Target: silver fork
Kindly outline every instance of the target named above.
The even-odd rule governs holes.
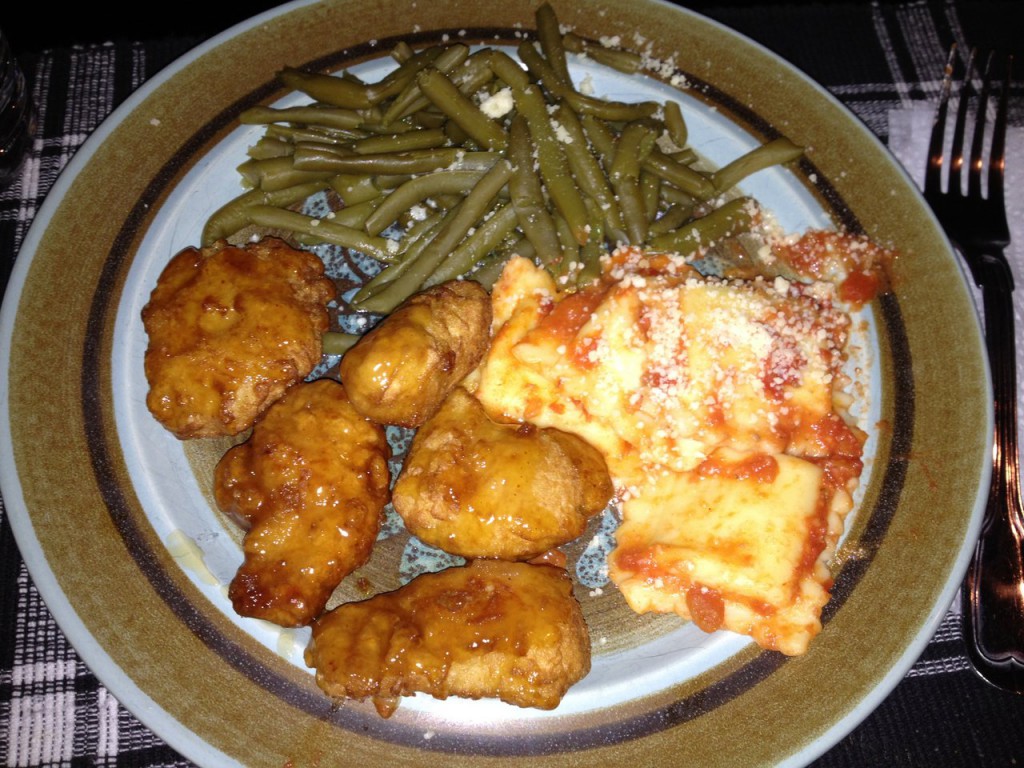
[[[959,249],[982,293],[986,341],[993,387],[995,425],[992,482],[981,532],[963,587],[963,625],[969,658],[977,672],[989,683],[1024,694],[1024,508],[1021,497],[1017,426],[1017,391],[1014,320],[1012,303],[1013,277],[1003,251],[1010,243],[1004,198],[1005,146],[1007,99],[1012,61],[1008,59],[996,110],[987,162],[984,139],[987,107],[992,91],[991,73],[994,56],[989,53],[982,71],[967,173],[967,192],[961,191],[967,112],[973,89],[975,53],[970,52],[961,84],[950,153],[947,189],[942,190],[943,148],[947,113],[957,55],[955,46],[950,55],[932,133],[923,193],[955,246]],[[987,196],[982,183],[987,171]]]

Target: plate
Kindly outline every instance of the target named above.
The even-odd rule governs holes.
[[[523,710],[491,701],[408,699],[385,721],[367,703],[331,707],[301,660],[306,635],[235,616],[225,590],[241,558],[237,531],[214,512],[208,480],[218,447],[180,443],[159,428],[145,410],[140,311],[162,267],[179,248],[196,244],[206,215],[239,191],[236,168],[259,129],[236,121],[242,108],[294,98],[274,80],[281,66],[382,72],[395,41],[422,45],[460,38],[473,45],[512,46],[532,31],[535,5],[525,1],[409,5],[398,0],[342,0],[284,5],[212,38],[145,84],[93,134],[57,182],[24,241],[3,307],[2,492],[18,543],[36,585],[83,660],[136,716],[188,759],[205,766],[347,764],[479,766],[514,757],[542,765],[620,765],[628,759],[648,765],[801,765],[843,737],[889,693],[924,648],[956,593],[980,520],[992,410],[980,327],[960,265],[911,181],[873,135],[825,90],[757,44],[695,13],[651,0],[621,5],[593,0],[554,4],[559,20],[589,39],[616,37],[665,66],[629,79],[576,60],[573,71],[612,98],[677,98],[687,116],[694,148],[718,164],[781,132],[808,149],[799,167],[764,170],[743,184],[792,231],[837,224],[899,247],[892,291],[861,313],[857,336],[870,461],[836,564],[836,582],[821,632],[805,656],[790,658],[756,648],[745,638],[723,632],[706,635],[670,617],[624,617],[616,592],[591,583],[582,598],[594,639],[594,669],[553,712]],[[383,545],[401,566],[405,543],[399,531]]]

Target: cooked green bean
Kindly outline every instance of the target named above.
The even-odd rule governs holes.
[[[264,159],[251,159],[241,164],[237,170],[250,187],[259,188],[268,192],[276,191],[306,183],[329,179],[335,172],[329,169],[317,170],[304,170],[296,167],[291,156],[283,156]]]
[[[512,173],[512,167],[508,160],[502,158],[485,174],[446,221],[412,264],[380,292],[361,303],[360,308],[379,313],[389,312],[421,287],[443,260],[484,216],[492,205],[501,188],[506,185]]]
[[[362,230],[333,222],[327,219],[316,218],[292,211],[268,205],[253,205],[246,208],[249,220],[254,225],[296,232],[318,239],[322,242],[354,249],[385,262],[394,258],[388,239],[377,237],[370,237]]]
[[[555,12],[548,3],[543,3],[537,10],[535,14],[537,29],[537,37],[542,51],[554,74],[562,84],[568,85],[572,83],[566,60],[563,38]]]
[[[526,89],[531,83],[529,76],[516,61],[503,51],[492,49],[488,49],[488,63],[495,75],[513,89]]]
[[[398,63],[400,64],[406,61],[414,55],[413,49],[404,41],[398,41],[390,52],[391,57]]]
[[[294,147],[290,141],[270,136],[265,135],[247,149],[247,153],[250,158],[257,160],[267,159],[269,158],[287,156],[293,153]]]
[[[278,72],[281,81],[314,101],[303,106],[249,108],[239,118],[244,125],[264,125],[263,135],[249,149],[249,159],[237,168],[248,190],[210,215],[202,233],[204,244],[257,227],[289,233],[299,245],[333,244],[359,251],[380,262],[382,268],[356,291],[350,302],[354,311],[388,312],[421,287],[464,276],[491,286],[509,257],[518,253],[543,265],[567,288],[599,276],[607,250],[621,242],[684,254],[751,227],[756,218],[753,202],[742,197],[710,210],[711,203],[757,170],[798,159],[801,149],[784,138],[766,143],[714,171],[702,167],[691,145],[682,107],[676,102],[622,102],[582,93],[572,81],[570,65],[573,53],[629,74],[644,70],[643,55],[589,41],[561,29],[553,7],[544,1],[535,12],[536,42],[520,41],[517,60],[501,49],[444,43],[416,49],[400,41],[389,52],[396,65],[375,82],[366,82],[349,70],[330,75],[286,67]],[[292,209],[322,189],[339,209],[319,219]],[[355,336],[338,332],[328,336],[324,348],[343,351]],[[383,232],[401,232],[392,239]]]
[[[427,128],[412,130],[397,134],[372,136],[352,142],[351,147],[357,154],[377,154],[385,152],[401,152],[422,149],[431,149],[441,147],[447,144],[448,139],[443,129],[437,128]]]
[[[362,337],[358,335],[334,331],[330,331],[323,334],[322,339],[322,348],[324,354],[334,356],[343,355]]]
[[[742,180],[753,173],[768,167],[784,164],[797,159],[803,154],[803,148],[786,138],[779,138],[758,146],[713,173],[711,179],[716,191],[720,193],[732,188]]]
[[[578,244],[587,242],[587,213],[581,196],[573,183],[567,160],[561,145],[553,130],[540,87],[531,86],[524,89],[516,89],[513,93],[516,105],[525,120],[535,147],[541,177],[555,206],[568,223]]]
[[[439,46],[432,46],[415,52],[412,56],[390,72],[376,84],[368,85],[366,89],[369,100],[376,105],[403,92],[414,80],[419,71],[433,63],[446,49]]]
[[[666,101],[663,107],[663,119],[668,136],[674,145],[681,150],[686,147],[688,139],[688,129],[679,104],[674,101]]]
[[[290,107],[278,108],[258,106],[247,109],[240,114],[239,119],[242,124],[267,124],[284,122],[298,124],[345,129],[358,129],[366,119],[357,110],[313,105],[302,105]]]
[[[652,116],[657,110],[659,106],[655,101],[631,102],[609,101],[582,94],[571,85],[560,82],[557,75],[537,50],[532,43],[525,41],[518,46],[518,54],[530,71],[555,98],[562,99],[569,103],[577,112],[610,121],[630,121]]]
[[[292,161],[295,168],[300,170],[336,173],[361,173],[380,174],[424,173],[447,168],[459,169],[486,168],[492,166],[498,157],[497,153],[477,152],[467,152],[461,148],[450,147],[404,152],[344,156],[329,152],[297,149]]]
[[[325,181],[314,181],[270,192],[260,189],[250,190],[234,198],[217,209],[206,221],[201,238],[201,245],[208,246],[220,239],[228,239],[250,223],[246,210],[249,206],[259,204],[281,207],[289,207],[305,200],[328,186]]]
[[[640,184],[641,166],[654,147],[656,136],[652,128],[644,122],[631,122],[625,126],[615,145],[614,154],[609,165],[608,173],[622,213],[622,218],[629,242],[639,244],[646,241],[649,219],[646,201],[641,192]]]
[[[293,145],[305,142],[324,144],[343,145],[356,139],[364,138],[371,135],[369,131],[352,129],[343,129],[331,127],[299,126],[275,123],[267,126],[265,136],[283,140]]]
[[[466,237],[438,266],[424,283],[426,287],[457,278],[471,270],[474,264],[496,248],[515,228],[518,221],[516,212],[511,204],[502,204]]]
[[[308,73],[293,67],[286,67],[278,72],[278,76],[286,86],[306,94],[318,101],[338,107],[353,109],[364,109],[372,106],[366,86],[347,78],[317,73]]]
[[[568,51],[586,56],[601,64],[627,74],[635,74],[641,71],[644,62],[640,55],[632,52],[591,43],[573,33],[566,33],[563,37],[563,46]]]
[[[541,180],[534,167],[533,149],[525,119],[517,114],[511,121],[509,132],[508,158],[513,166],[513,173],[509,183],[509,193],[522,231],[546,264],[560,258],[561,248],[554,220],[548,209]]]
[[[614,239],[623,239],[625,231],[618,202],[603,168],[591,150],[580,120],[573,109],[563,103],[555,109],[554,118],[566,135],[566,139],[563,143],[565,154],[573,175],[582,190],[598,204],[604,215],[607,234]]]
[[[469,56],[469,48],[461,43],[443,48],[438,56],[432,61],[423,66],[418,68],[414,75],[405,85],[401,92],[397,94],[383,114],[386,122],[401,118],[401,114],[409,114],[411,105],[421,105],[423,96],[418,80],[418,76],[424,69],[431,68],[447,73],[465,63]]]
[[[726,237],[731,237],[751,229],[754,219],[752,211],[756,209],[756,202],[746,196],[729,201],[699,218],[693,220],[677,229],[651,239],[649,244],[653,249],[688,255],[703,247],[710,245]]]
[[[403,212],[408,211],[430,197],[446,193],[467,194],[482,176],[483,171],[441,171],[434,173],[415,176],[389,194],[382,204],[366,222],[367,232],[373,235],[378,234],[396,221]]]
[[[694,207],[692,203],[688,205],[673,203],[664,212],[649,225],[648,230],[649,237],[654,237],[679,228],[693,217]]]
[[[350,227],[365,228],[365,222],[368,217],[380,204],[383,196],[348,205],[323,217],[332,222]]]
[[[461,92],[444,73],[427,67],[418,75],[418,82],[421,90],[436,107],[443,112],[482,147],[492,150],[503,150],[507,144],[507,134],[499,124],[485,115],[480,108]]]
[[[377,186],[374,177],[355,174],[340,174],[329,179],[329,184],[345,205],[347,207],[382,196],[382,190]]]
[[[454,210],[432,214],[409,228],[400,245],[398,259],[367,281],[356,291],[351,300],[352,305],[358,308],[366,301],[380,293],[393,282],[418,259],[420,254],[436,235],[455,214]]]

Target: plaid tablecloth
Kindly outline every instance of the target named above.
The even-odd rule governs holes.
[[[950,43],[1015,51],[1019,70],[1023,28],[1018,1],[985,3],[962,0],[958,3],[937,2],[691,6],[774,50],[831,90],[883,140],[890,140],[890,113],[926,104],[938,95],[940,75]],[[4,511],[0,505],[0,760],[6,766],[187,766],[184,760],[126,711],[78,657],[41,600],[23,564]],[[853,731],[814,764],[820,768],[847,766],[1007,766],[1024,764],[1024,698],[990,688],[971,671],[965,658],[954,605],[923,654],[892,694]],[[134,89],[201,39],[177,38],[45,50],[21,55],[41,117],[32,151],[18,183],[0,193],[0,264],[6,274],[41,202],[62,169],[95,127]],[[1011,123],[1024,127],[1024,87],[1018,74],[1012,93]],[[1007,197],[1020,203],[1024,189],[1010,188]]]

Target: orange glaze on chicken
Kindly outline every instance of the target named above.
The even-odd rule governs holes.
[[[186,248],[173,257],[163,271],[141,316],[150,341],[145,354],[145,372],[150,387],[146,403],[155,418],[180,439],[237,435],[248,429],[259,415],[288,388],[308,375],[322,357],[321,339],[329,324],[327,302],[335,296],[335,286],[325,275],[323,262],[314,254],[294,249],[281,240],[271,237],[240,247],[221,242],[206,248]]]
[[[567,572],[555,566],[481,559],[467,565],[421,575],[399,589],[361,602],[343,604],[316,621],[306,654],[306,664],[316,669],[316,681],[322,690],[335,699],[371,699],[383,717],[392,715],[401,697],[423,692],[441,700],[453,696],[477,699],[494,698],[522,707],[555,709],[569,688],[589,673],[591,661],[589,633]]]
[[[614,492],[603,455],[575,434],[555,429],[539,429],[530,425],[494,423],[479,402],[461,386],[453,391],[439,411],[418,429],[393,490],[393,505],[411,533],[432,546],[465,558],[531,559],[582,535],[590,519],[606,507]]]
[[[368,560],[380,529],[383,509],[389,498],[388,444],[382,428],[366,420],[353,408],[341,383],[325,379],[293,386],[256,424],[250,439],[230,449],[216,466],[214,488],[218,507],[246,528],[243,547],[245,559],[229,587],[229,597],[239,615],[263,619],[284,626],[305,626],[321,614],[334,589],[350,573]]]

